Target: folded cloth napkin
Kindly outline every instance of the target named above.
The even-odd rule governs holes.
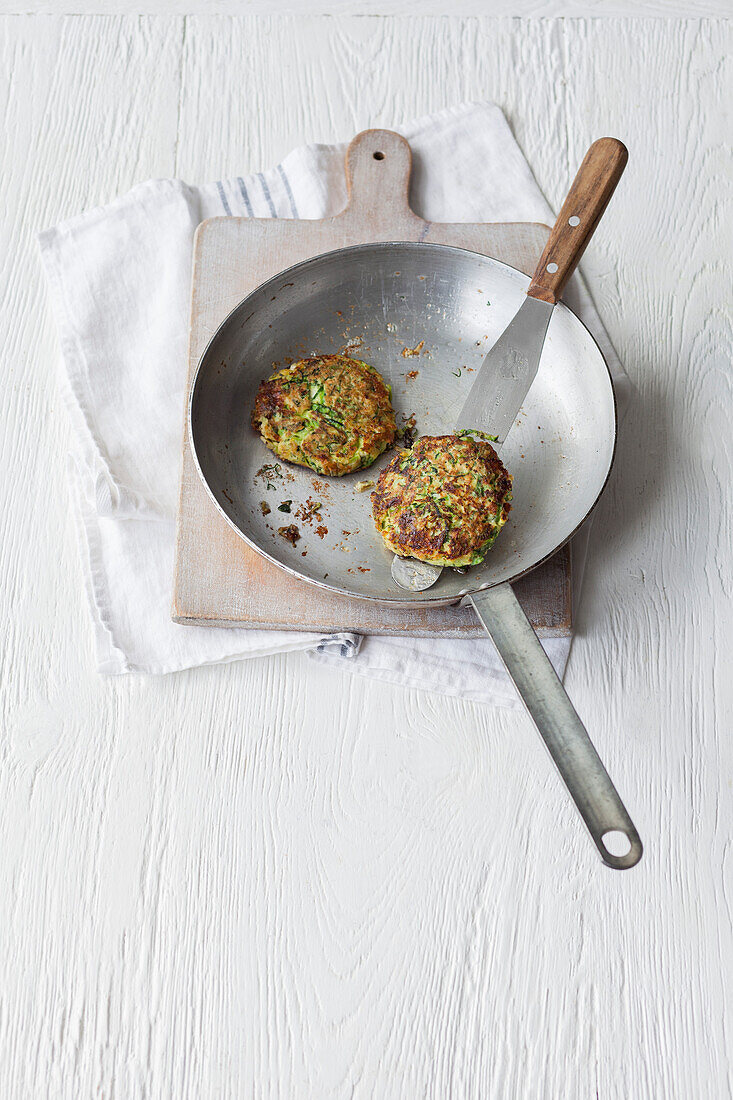
[[[175,522],[186,368],[192,244],[196,226],[207,217],[227,215],[265,217],[320,218],[336,213],[346,204],[342,146],[311,145],[297,149],[272,170],[195,188],[175,179],[145,182],[106,207],[94,209],[40,234],[39,240],[60,335],[63,386],[74,427],[74,449],[68,466],[79,523],[89,598],[95,629],[98,670],[110,674],[133,672],[165,673],[193,666],[299,649],[309,650],[315,659],[380,679],[509,706],[517,699],[489,639],[450,641],[250,630],[175,625],[170,618]],[[421,215],[434,221],[552,221],[552,215],[500,110],[492,104],[469,104],[399,127],[411,143],[414,159],[412,204]],[[623,398],[625,377],[583,285],[576,280],[576,308],[601,345]],[[554,638],[543,643],[560,675],[564,672],[571,640]],[[584,551],[583,537],[574,547],[575,583],[581,580]]]

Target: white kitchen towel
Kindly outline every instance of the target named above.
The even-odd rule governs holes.
[[[181,626],[170,619],[176,503],[184,399],[192,246],[195,229],[204,218],[221,215],[320,218],[336,213],[346,204],[342,146],[311,145],[294,150],[276,169],[195,188],[175,179],[145,182],[106,207],[93,209],[39,235],[61,342],[63,386],[74,425],[75,445],[69,468],[79,521],[99,671],[164,673],[195,666],[296,649],[310,650],[315,659],[385,680],[510,706],[516,698],[489,639],[449,642],[425,639],[376,638]],[[492,104],[467,104],[398,128],[411,142],[414,160],[411,202],[418,213],[433,221],[552,221],[552,215],[500,110]],[[587,293],[577,280],[575,307],[601,344],[623,399],[625,378]],[[569,653],[569,638],[544,643],[560,675]],[[573,547],[576,585],[583,574],[583,538]]]

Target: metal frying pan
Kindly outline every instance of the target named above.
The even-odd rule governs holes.
[[[553,312],[537,375],[501,456],[514,478],[514,499],[509,523],[485,561],[463,574],[447,569],[429,592],[411,593],[396,586],[389,572],[392,558],[372,524],[370,493],[357,491],[360,481],[375,479],[390,457],[386,454],[369,469],[340,478],[320,479],[304,468],[278,463],[248,424],[258,384],[276,366],[308,355],[342,352],[367,360],[391,383],[398,422],[414,414],[419,435],[449,433],[485,354],[523,303],[529,281],[526,275],[498,261],[456,248],[434,244],[385,243],[344,248],[295,265],[263,284],[234,309],[214,335],[200,361],[190,396],[189,429],[194,459],[207,490],[226,520],[255,550],[302,580],[352,597],[396,605],[437,606],[469,598],[494,641],[578,807],[605,864],[621,870],[641,859],[641,841],[580,721],[508,585],[552,555],[574,533],[594,507],[608,478],[616,443],[616,407],[610,376],[601,352],[588,331],[568,308],[560,304]],[[608,833],[623,832],[630,846],[624,855],[614,855],[607,845]],[[294,522],[302,535],[294,548],[277,530]],[[288,500],[291,513],[276,510]]]
[[[366,360],[391,384],[397,421],[414,414],[419,435],[449,434],[486,353],[523,302],[530,279],[501,262],[456,248],[430,244],[390,243],[349,247],[300,263],[265,283],[241,303],[220,326],[201,359],[191,392],[190,421],[193,453],[207,487],[230,524],[258,551],[295,575],[338,593],[392,604],[443,605],[490,586],[515,579],[540,564],[566,542],[591,511],[608,477],[615,448],[616,418],[613,391],[606,364],[591,334],[563,304],[553,312],[537,376],[502,452],[502,460],[515,478],[510,522],[483,563],[463,575],[448,569],[432,589],[416,596],[396,586],[390,574],[391,558],[371,521],[369,492],[356,492],[358,482],[375,479],[391,457],[387,452],[368,470],[329,480],[320,495],[313,487],[314,472],[293,465],[282,468],[288,478],[278,480],[277,500],[319,498],[328,535],[321,540],[309,524],[300,524],[302,538],[295,549],[278,535],[273,518],[290,523],[281,513],[262,516],[260,501],[275,502],[258,470],[277,461],[248,425],[258,384],[278,365],[307,355],[343,351]],[[407,358],[402,353],[423,343],[419,354]]]

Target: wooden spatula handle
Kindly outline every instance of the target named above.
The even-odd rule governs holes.
[[[553,304],[558,301],[567,282],[584,252],[625,168],[628,158],[627,148],[617,139],[606,137],[596,141],[590,146],[575,178],[548,240],[530,284],[528,295]]]

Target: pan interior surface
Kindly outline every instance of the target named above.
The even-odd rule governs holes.
[[[512,510],[508,523],[483,563],[462,574],[448,568],[429,592],[409,593],[397,587],[390,575],[391,556],[377,533],[371,517],[371,491],[358,491],[359,482],[374,481],[393,454],[389,450],[370,468],[338,478],[324,478],[305,468],[277,461],[249,424],[257,387],[274,369],[310,355],[338,353],[362,359],[376,368],[391,386],[398,427],[413,415],[419,435],[449,434],[485,355],[521,305],[530,279],[498,261],[452,247],[426,244],[392,243],[351,247],[307,261],[268,281],[240,304],[220,327],[202,357],[191,394],[190,429],[194,457],[208,489],[229,522],[253,547],[283,567],[331,590],[362,597],[424,605],[452,601],[465,593],[515,578],[550,556],[584,520],[601,493],[613,460],[616,424],[614,399],[608,370],[596,343],[571,311],[561,305],[554,310],[536,378],[500,455],[514,479]],[[300,537],[294,545],[278,531],[294,525]]]

